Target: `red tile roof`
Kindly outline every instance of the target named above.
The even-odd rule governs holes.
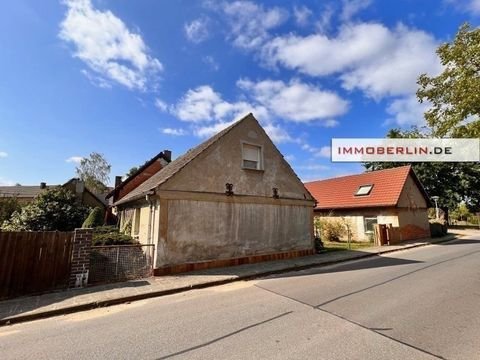
[[[305,187],[309,190],[318,202],[316,209],[321,209],[325,210],[329,209],[348,208],[379,207],[396,206],[401,193],[409,174],[411,174],[420,190],[424,195],[429,204],[428,198],[421,184],[416,177],[410,165],[388,169],[368,172],[360,174],[340,177],[305,183]],[[363,196],[354,196],[358,189],[361,185],[374,185],[369,195]]]

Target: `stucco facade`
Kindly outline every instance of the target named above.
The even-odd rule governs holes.
[[[336,208],[330,205],[323,209],[319,206],[315,209],[314,216],[329,221],[339,221],[349,227],[351,239],[355,241],[372,241],[374,235],[373,231],[374,224],[383,224],[391,226],[394,237],[391,241],[397,242],[430,237],[430,227],[428,216],[429,201],[420,183],[410,167],[404,167],[398,170],[392,169],[391,173],[386,172],[377,174],[373,172],[367,175],[361,174],[337,179],[329,179],[324,182],[317,182],[311,187],[317,190],[330,189],[330,193],[323,192],[324,203],[334,203],[330,197],[337,196],[343,205]],[[362,186],[372,186],[372,193],[364,196],[356,196],[355,191]],[[341,240],[347,240],[348,236],[346,232]],[[339,195],[338,189],[343,192]]]
[[[132,230],[142,243],[152,243],[156,245],[156,267],[160,268],[182,264],[250,257],[260,255],[313,250],[313,212],[314,200],[254,117],[250,114],[197,148],[191,150],[182,158],[171,163],[164,170],[173,165],[167,178],[160,172],[153,190],[146,186],[129,200],[117,205],[120,211],[138,207],[137,215],[133,215]],[[260,155],[258,169],[245,168],[245,143],[254,146]],[[226,184],[231,184],[231,192],[227,191]],[[123,215],[122,222],[129,220]]]

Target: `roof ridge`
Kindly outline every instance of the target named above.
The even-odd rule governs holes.
[[[135,199],[140,197],[149,191],[166,182],[188,165],[192,161],[203,153],[219,140],[227,134],[244,120],[251,116],[254,118],[252,113],[250,112],[238,120],[234,120],[231,125],[227,127],[198,145],[192,148],[176,159],[160,170],[139,186],[117,202],[114,204],[118,205]],[[157,178],[164,173],[168,174],[165,178],[154,181]],[[140,188],[144,183],[147,189],[143,189],[136,193],[135,190]],[[177,165],[181,164],[176,170],[174,165]],[[149,181],[153,184],[148,185]],[[169,175],[168,172],[172,172]]]
[[[357,177],[365,175],[370,174],[389,171],[396,170],[407,167],[411,168],[411,165],[403,165],[401,166],[384,169],[369,171],[365,171],[361,173],[346,175],[338,176],[325,179],[315,180],[306,182],[303,184],[312,184],[322,182],[331,181],[348,178],[353,177]]]
[[[177,170],[171,174],[165,179],[160,183],[162,184],[166,182],[173,176],[182,170],[183,168],[209,148],[229,132],[241,122],[246,119],[249,115],[253,115],[250,111],[249,113],[238,120],[235,121],[230,125],[216,134],[211,137],[198,145],[190,149],[184,154],[177,159],[171,162],[176,161],[185,156],[189,153],[195,152],[196,149],[202,149],[186,162]],[[201,147],[207,144],[204,148]],[[169,163],[164,169],[168,167]],[[163,169],[158,172],[160,173]]]

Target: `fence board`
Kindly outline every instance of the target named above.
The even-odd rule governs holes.
[[[0,232],[0,298],[5,298],[41,292],[66,287],[69,279],[72,246],[73,240],[73,232]]]

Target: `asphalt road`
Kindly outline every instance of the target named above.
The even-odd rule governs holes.
[[[435,245],[330,267],[290,273],[255,281],[243,282],[64,316],[0,328],[0,359],[259,359],[444,359],[480,359],[480,235],[441,245]]]

